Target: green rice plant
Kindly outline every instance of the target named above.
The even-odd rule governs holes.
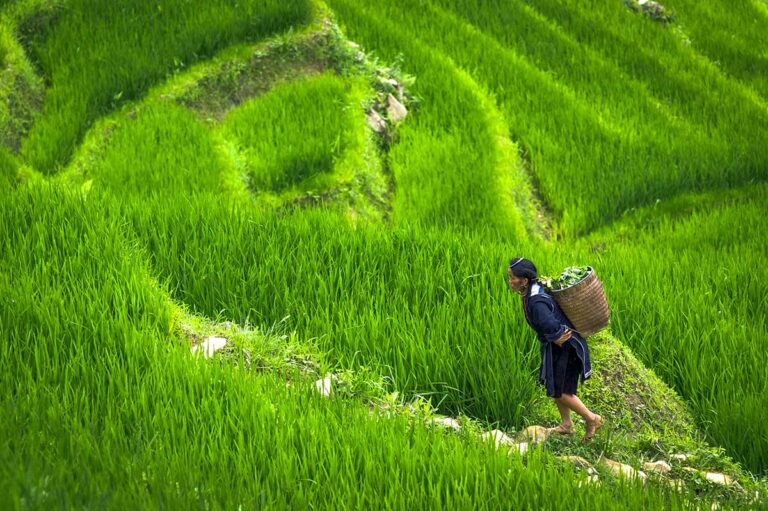
[[[388,163],[394,177],[396,189],[391,219],[395,224],[433,226],[471,232],[486,231],[499,238],[524,238],[528,234],[519,210],[531,211],[528,186],[516,149],[509,140],[505,122],[484,89],[449,59],[433,50],[401,24],[392,23],[379,12],[383,6],[371,8],[363,3],[338,0],[329,3],[351,37],[374,50],[386,60],[393,61],[401,55],[404,71],[418,77],[412,88],[415,95],[420,98],[418,110],[400,126],[398,142],[391,150]]]
[[[761,282],[765,280],[764,257],[766,185],[760,184],[726,195],[712,194],[695,201],[682,200],[674,207],[676,218],[652,209],[639,213],[608,231],[585,240],[582,247],[601,272],[613,311],[614,329],[640,358],[681,394],[713,444],[720,445],[756,474],[765,471],[768,431],[763,420],[768,377],[760,340],[766,329],[766,297]]]
[[[157,103],[139,109],[131,116],[124,116],[122,125],[112,127],[106,145],[87,167],[80,170],[84,173],[83,179],[93,181],[97,188],[108,189],[117,194],[156,195],[208,193],[220,190],[224,165],[208,129],[193,114],[182,107],[167,103]]]
[[[312,9],[309,0],[285,3],[274,0],[258,0],[236,3],[220,1],[201,4],[177,1],[160,5],[150,2],[133,2],[129,5],[100,0],[77,0],[69,3],[43,40],[33,42],[30,53],[52,87],[48,91],[43,112],[22,145],[22,154],[33,166],[49,174],[54,173],[69,157],[90,123],[122,103],[140,97],[154,83],[200,59],[207,57],[229,44],[245,40],[255,40],[309,21]]]
[[[280,87],[237,108],[228,114],[223,127],[225,133],[246,154],[246,163],[254,190],[278,191],[301,181],[332,172],[335,164],[349,148],[354,135],[350,131],[357,125],[351,120],[355,115],[362,117],[361,105],[348,102],[349,88],[342,79],[327,73],[319,77],[302,80]]]
[[[497,38],[514,40],[494,4],[483,2],[451,7],[478,22],[478,28],[428,3],[406,0],[368,8],[398,22],[401,28],[452,59],[490,89],[500,101],[514,134],[527,150],[544,197],[559,220],[560,231],[567,235],[590,229],[620,215],[625,209],[684,191],[742,183],[761,175],[764,160],[762,138],[767,119],[759,105],[745,97],[744,87],[732,89],[726,80],[694,57],[674,57],[676,66],[685,70],[684,78],[674,78],[673,85],[663,81],[664,89],[649,86],[657,72],[649,67],[647,75],[635,71],[627,81],[624,54],[606,57],[602,47],[579,49],[579,32],[570,37],[529,8],[516,9],[525,14],[523,26],[532,35],[517,37],[523,40],[522,53],[501,43]],[[669,48],[652,53],[644,48],[638,52],[651,64],[657,65],[653,59],[665,61]],[[672,92],[685,95],[685,102],[674,101],[671,108],[663,107],[664,99]],[[553,51],[533,49],[536,40],[552,40]],[[618,78],[596,88],[593,78],[596,74]],[[710,91],[698,83],[712,83],[722,98],[710,99]],[[640,99],[646,91],[658,94],[658,98]],[[674,39],[665,39],[667,46],[680,44]],[[636,22],[628,12],[627,22]]]
[[[142,252],[132,243],[123,221],[115,215],[113,195],[91,193],[88,197],[48,184],[4,194],[0,207],[0,263],[0,327],[4,341],[0,346],[0,406],[5,410],[0,421],[0,490],[9,509],[43,509],[52,507],[177,508],[230,509],[240,507],[298,508],[447,507],[493,509],[512,501],[527,507],[637,509],[662,506],[683,509],[682,497],[627,484],[584,487],[584,478],[535,450],[524,460],[470,438],[429,429],[408,417],[371,417],[369,408],[340,399],[324,399],[311,389],[312,381],[287,387],[281,378],[258,376],[230,363],[212,363],[190,356],[188,345],[170,337],[174,307],[148,275]]]
[[[678,25],[688,44],[704,55],[725,73],[750,86],[762,97],[763,101],[768,101],[768,57],[765,53],[763,46],[765,28],[768,23],[768,9],[763,1],[757,0],[735,4],[730,2],[716,1],[703,3],[683,0],[668,0],[664,3],[675,11]]]

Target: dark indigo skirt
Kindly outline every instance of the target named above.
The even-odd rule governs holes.
[[[552,344],[552,358],[554,381],[554,395],[551,397],[560,397],[563,393],[577,395],[578,382],[582,371],[582,363],[578,356],[575,348],[566,342],[562,347]]]

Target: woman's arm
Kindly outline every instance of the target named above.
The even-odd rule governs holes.
[[[533,328],[545,338],[547,342],[552,342],[558,345],[565,343],[572,335],[571,330],[558,322],[551,305],[544,301],[537,301],[531,304],[529,315]]]

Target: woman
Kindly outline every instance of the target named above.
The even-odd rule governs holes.
[[[523,258],[515,258],[510,261],[508,269],[508,283],[511,289],[522,296],[523,308],[527,322],[535,331],[539,340],[542,362],[538,381],[546,386],[547,397],[553,397],[562,418],[560,425],[550,431],[565,435],[573,434],[572,410],[583,417],[586,423],[586,433],[583,440],[588,443],[603,424],[602,417],[590,411],[577,396],[577,388],[580,377],[582,383],[591,376],[589,352],[585,339],[576,331],[559,306],[543,285],[539,284],[537,269],[530,260]]]

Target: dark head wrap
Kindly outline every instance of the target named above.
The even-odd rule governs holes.
[[[509,264],[509,268],[515,276],[522,278],[527,278],[531,280],[534,280],[538,279],[538,273],[534,264],[529,260],[525,258],[513,258]]]

